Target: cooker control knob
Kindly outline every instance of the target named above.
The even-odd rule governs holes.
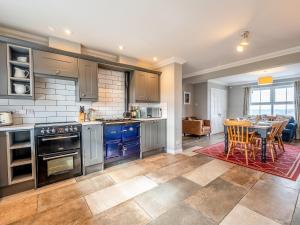
[[[55,128],[52,128],[51,133],[53,134],[57,133],[56,132]]]
[[[72,129],[74,129],[74,131],[78,131],[78,128],[76,126]]]
[[[71,125],[69,129],[72,133],[73,131],[73,127]]]
[[[43,128],[41,131],[42,136],[43,135],[45,134],[45,130]]]
[[[50,134],[51,132],[49,127],[46,131],[47,134]]]
[[[68,132],[69,130],[69,128],[67,126],[65,129],[65,132]]]

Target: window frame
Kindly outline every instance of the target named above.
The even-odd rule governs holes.
[[[287,88],[291,87],[294,88],[294,85],[292,84],[284,84],[280,85],[267,86],[257,87],[253,87],[250,89],[249,102],[249,112],[250,110],[251,105],[259,105],[257,106],[266,105],[271,105],[271,115],[274,115],[274,105],[286,105],[285,112],[286,115],[287,113],[287,105],[292,104],[294,105],[295,103],[295,99],[294,97],[294,101],[285,101],[275,102],[275,89],[280,88],[286,88],[286,94],[287,92]],[[270,102],[257,102],[252,103],[252,98],[251,100],[252,94],[252,92],[255,90],[270,90]],[[259,106],[259,115],[263,115],[261,113],[261,109]],[[295,116],[295,107],[294,110],[294,114],[291,116]],[[260,97],[260,101],[261,101],[261,95]],[[286,97],[287,99],[287,94]]]

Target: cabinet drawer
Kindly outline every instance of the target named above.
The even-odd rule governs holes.
[[[42,51],[34,50],[33,53],[33,57],[34,73],[59,76],[74,78],[78,78],[78,59],[73,57],[66,56]]]

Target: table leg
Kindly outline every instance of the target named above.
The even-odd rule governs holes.
[[[225,142],[224,153],[227,154],[228,150],[228,136],[227,132],[223,133],[225,134]]]
[[[262,143],[261,144],[261,160],[264,164],[266,161],[266,148],[267,150],[266,142],[266,138],[261,138]]]

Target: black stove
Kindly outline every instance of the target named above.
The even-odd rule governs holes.
[[[59,181],[82,175],[82,161],[81,138],[81,124],[74,122],[66,122],[62,123],[44,123],[36,124],[34,128],[36,148],[36,168],[37,186],[39,187]]]

